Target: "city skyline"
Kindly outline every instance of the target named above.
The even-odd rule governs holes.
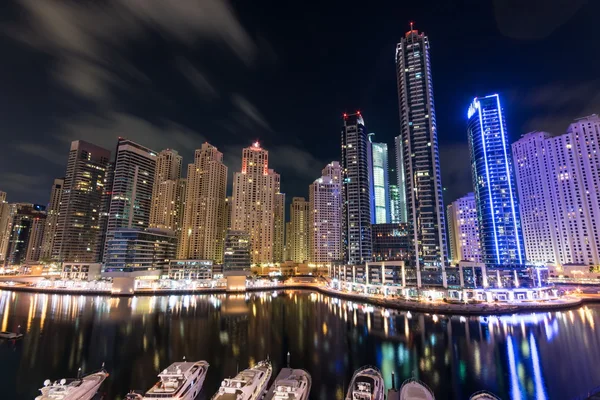
[[[229,183],[240,162],[237,155],[248,142],[258,139],[271,150],[273,167],[286,177],[282,189],[290,198],[305,195],[305,186],[337,152],[338,140],[327,136],[338,128],[338,115],[360,109],[369,116],[369,129],[378,133],[378,140],[390,144],[399,129],[396,107],[394,65],[389,62],[391,52],[414,18],[416,29],[426,31],[433,44],[432,74],[434,79],[445,203],[468,193],[468,152],[461,115],[466,104],[475,96],[498,91],[512,107],[507,116],[512,128],[511,142],[532,129],[563,133],[572,119],[598,111],[596,72],[591,61],[573,65],[568,80],[555,61],[557,47],[568,47],[581,54],[595,54],[600,44],[592,40],[594,24],[590,23],[599,4],[590,4],[566,13],[544,6],[544,12],[553,12],[557,19],[547,25],[516,23],[520,15],[536,11],[515,7],[505,19],[495,18],[502,11],[484,2],[472,7],[449,3],[440,14],[423,4],[346,7],[344,15],[364,17],[361,29],[351,29],[340,20],[326,16],[340,11],[328,3],[322,16],[307,25],[308,10],[288,16],[286,30],[266,15],[257,16],[239,3],[224,12],[232,17],[232,25],[214,25],[213,34],[196,30],[194,24],[176,23],[183,18],[194,18],[202,14],[172,9],[158,21],[143,21],[145,14],[135,7],[127,10],[98,8],[108,17],[119,11],[129,17],[141,36],[126,31],[118,47],[106,34],[96,35],[91,24],[80,24],[94,13],[86,5],[56,7],[67,29],[72,28],[73,35],[62,35],[53,28],[53,4],[8,1],[2,6],[8,21],[14,22],[1,45],[7,60],[1,67],[3,75],[12,77],[0,84],[4,93],[19,93],[19,101],[11,101],[3,111],[4,135],[18,138],[0,150],[0,181],[13,202],[47,203],[47,187],[65,172],[61,158],[71,141],[81,139],[114,151],[114,140],[121,135],[155,150],[173,148],[183,155],[185,165],[193,161],[193,150],[207,140],[223,151],[229,170]],[[68,38],[80,35],[90,42],[86,49],[70,51]],[[362,53],[362,61],[337,67],[351,48]],[[506,74],[504,54],[511,54],[519,67],[519,74]],[[578,31],[582,40],[572,44],[565,32]],[[202,41],[207,46],[191,46],[183,37]],[[319,54],[320,63],[313,63],[303,54]],[[308,115],[312,130],[301,129]],[[349,78],[358,79],[356,85],[344,85]],[[181,47],[164,45],[173,38]],[[480,39],[472,40],[473,31],[481,32]],[[230,27],[237,29],[239,36],[231,35]],[[284,12],[278,5],[272,13]],[[155,27],[157,35],[148,40]]]

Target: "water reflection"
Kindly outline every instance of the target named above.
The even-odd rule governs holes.
[[[26,333],[23,342],[0,344],[0,380],[9,398],[32,399],[44,379],[75,375],[80,366],[89,371],[98,368],[104,361],[111,374],[104,388],[107,399],[120,399],[131,388],[146,389],[152,385],[159,370],[184,356],[190,359],[206,359],[212,364],[200,399],[210,398],[223,378],[270,355],[276,369],[285,365],[286,355],[290,350],[293,365],[305,368],[313,375],[312,399],[341,399],[353,371],[364,364],[376,364],[383,373],[386,385],[391,387],[392,372],[396,374],[397,384],[412,375],[426,382],[440,398],[464,399],[477,390],[490,390],[505,398],[568,399],[584,393],[600,383],[600,373],[595,362],[600,356],[600,339],[594,325],[600,316],[600,307],[584,307],[571,311],[482,318],[423,314],[390,310],[302,291],[268,292],[229,296],[220,295],[152,296],[117,298],[17,293],[0,291],[1,330],[16,330],[19,325]]]

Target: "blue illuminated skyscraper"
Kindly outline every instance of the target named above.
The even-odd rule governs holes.
[[[488,265],[525,264],[525,260],[524,245],[520,222],[519,207],[513,171],[513,166],[508,141],[505,118],[498,94],[475,99],[468,109],[468,137],[471,157],[472,175],[477,207],[477,212],[483,261]]]

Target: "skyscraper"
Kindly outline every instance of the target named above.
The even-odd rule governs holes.
[[[482,252],[482,261],[486,264],[498,265],[513,264],[525,264],[526,260],[520,221],[519,205],[514,181],[512,160],[508,143],[508,136],[505,118],[498,94],[475,99],[468,110],[468,136],[471,158],[473,184],[477,206],[478,222]]]
[[[27,259],[27,255],[31,240],[36,241],[33,244],[32,258],[39,255],[38,251],[42,236],[44,223],[41,219],[45,218],[45,208],[44,206],[27,203],[16,203],[11,205],[12,209],[11,212],[12,218],[10,235],[7,253],[5,260],[5,265],[21,265],[25,263]]]
[[[107,224],[106,242],[108,243],[116,229],[125,228],[145,229],[149,227],[150,213],[157,155],[155,151],[127,139],[119,137],[114,164],[114,171],[112,175],[112,189]]]
[[[256,142],[251,146],[243,149],[241,171],[234,174],[233,191],[232,230],[243,231],[250,233],[251,259],[253,264],[266,263],[272,263],[274,259],[275,225],[275,214],[276,194],[280,192],[280,181],[279,174],[268,168],[268,151],[260,147],[260,143]]]
[[[482,262],[481,253],[480,238],[478,226],[477,211],[475,195],[471,192],[448,205],[447,210],[448,224],[450,243],[450,250],[451,260],[455,263],[465,260],[476,262]]]
[[[392,208],[396,207],[396,211],[392,213],[393,223],[405,223],[408,221],[407,210],[407,204],[406,187],[404,167],[404,160],[402,154],[402,145],[403,141],[400,135],[395,138],[395,153],[396,181],[395,190],[390,186],[390,196],[392,203],[396,198],[396,203],[391,206]]]
[[[400,117],[401,133],[397,141],[397,169],[399,173],[399,186],[403,176],[407,207],[407,220],[414,249],[411,259],[418,269],[422,266],[443,266],[447,260],[444,212],[437,135],[437,131],[431,72],[429,39],[425,34],[413,29],[411,23],[411,28],[396,46],[396,67]]]
[[[42,243],[40,251],[39,259],[46,261],[52,257],[52,251],[58,225],[58,220],[64,184],[64,178],[58,178],[54,180],[51,190],[50,198],[47,209],[47,216],[45,221],[46,225],[44,229]]]
[[[31,223],[25,258],[25,263],[30,265],[39,262],[41,254],[47,214],[44,212],[39,212],[32,218]]]
[[[389,185],[390,201],[390,217],[391,223],[400,223],[400,203],[398,187],[397,185]]]
[[[373,142],[371,145],[371,170],[373,201],[374,210],[373,215],[372,224],[389,223],[391,220],[390,196],[389,189],[388,148],[386,143],[377,143]]]
[[[308,260],[309,256],[309,203],[303,197],[294,197],[290,206],[290,234],[287,240],[288,244],[290,259],[295,262],[301,263]]]
[[[284,258],[285,240],[285,193],[280,193],[279,182],[277,188],[277,193],[275,193],[274,227],[273,260],[276,263],[281,263],[286,260]]]
[[[181,259],[194,259],[211,260],[217,263],[222,263],[226,219],[225,210],[227,179],[227,168],[223,163],[223,154],[215,147],[205,142],[201,148],[196,150],[193,164],[188,164],[187,182],[183,228],[182,234],[179,244],[177,257]]]
[[[365,128],[365,124],[361,112],[353,114],[344,114],[343,118],[342,139],[342,176],[343,210],[342,241],[345,261],[350,264],[362,264],[371,261],[372,256],[371,215],[371,187],[369,165],[370,142]]]
[[[160,152],[156,158],[156,163],[152,193],[152,198],[149,221],[149,227],[167,230],[174,233],[180,233],[183,212],[182,207],[185,185],[182,184],[181,175],[182,158],[176,150],[167,149]]]
[[[529,261],[542,263],[547,262],[593,265],[600,265],[600,173],[600,118],[597,114],[574,120],[565,134],[553,137],[545,132],[529,132],[512,145],[515,167],[517,185],[521,201],[522,222],[526,253]]]
[[[310,218],[309,222],[310,260],[315,263],[324,264],[342,260],[343,256],[342,245],[342,176],[340,162],[332,161],[322,171],[322,176],[311,184],[309,188],[309,204]]]
[[[101,238],[101,232],[99,220],[106,168],[110,157],[110,151],[101,147],[82,141],[75,141],[71,144],[59,207],[58,220],[52,248],[52,258],[59,261],[95,262],[100,258],[99,245]]]
[[[0,266],[4,264],[4,259],[5,261],[10,236],[12,219],[10,210],[11,210],[10,206],[6,200],[6,192],[0,191]]]

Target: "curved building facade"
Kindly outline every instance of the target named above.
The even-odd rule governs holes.
[[[468,111],[468,136],[471,158],[472,175],[477,207],[477,214],[483,262],[487,265],[525,264],[526,260],[520,221],[520,215],[510,150],[508,144],[508,137],[505,118],[499,96],[494,94],[480,98],[475,98]]]

